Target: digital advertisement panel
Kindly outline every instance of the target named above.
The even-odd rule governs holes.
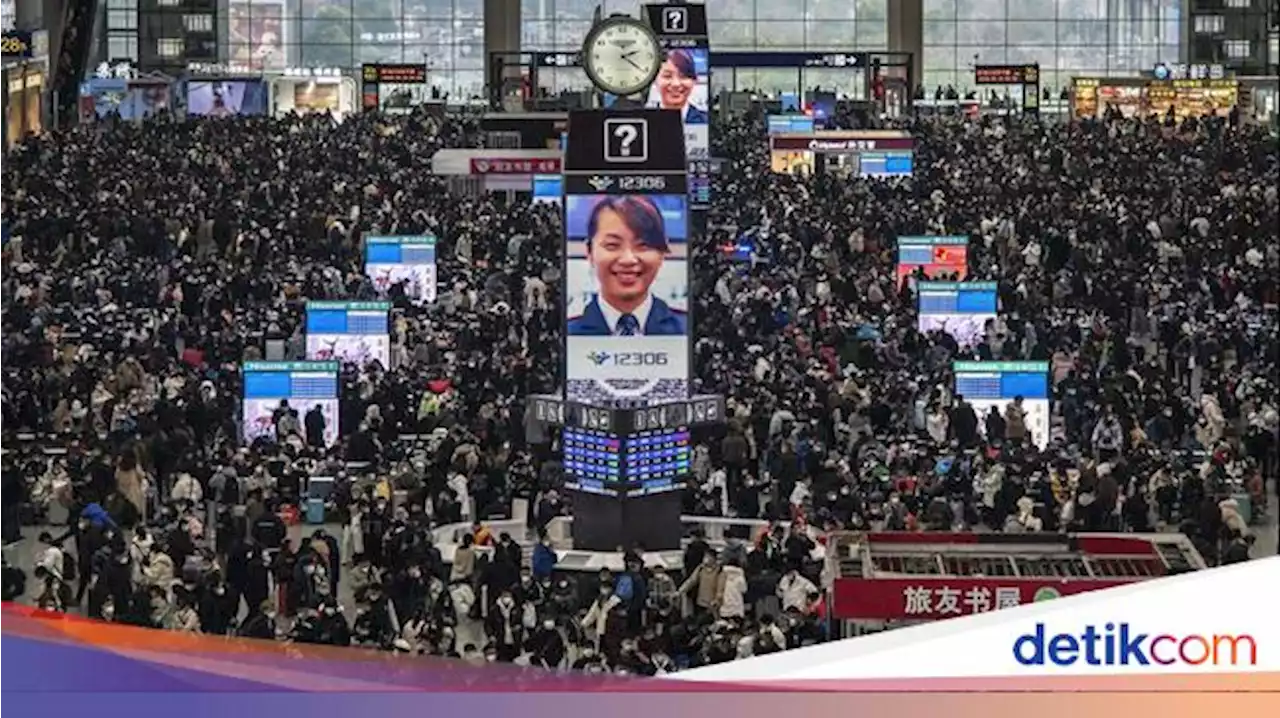
[[[309,360],[350,362],[362,367],[376,360],[385,369],[390,368],[390,344],[389,313],[391,305],[387,302],[314,301],[306,303],[306,355]]]
[[[567,195],[566,200],[566,398],[571,401],[655,401],[687,398],[688,388],[690,320],[688,314],[688,215],[685,195]]]
[[[986,429],[985,417],[994,409],[1007,416],[1008,407],[1021,396],[1027,430],[1036,446],[1042,449],[1048,447],[1051,427],[1049,373],[1049,363],[1036,361],[1026,362],[966,362],[954,362],[955,393],[963,396],[973,407],[979,418],[979,429],[985,433]]]
[[[267,85],[261,80],[195,80],[187,83],[187,113],[193,115],[219,117],[262,115],[267,113]]]
[[[920,268],[927,278],[936,280],[957,281],[965,279],[967,275],[967,248],[969,241],[968,236],[912,236],[898,238],[897,274],[899,287],[904,279],[914,274]]]
[[[998,292],[996,282],[945,282],[921,281],[917,283],[918,330],[925,334],[936,331],[946,332],[964,347],[976,345],[984,337],[986,322],[996,319],[998,311]]]
[[[298,421],[304,425],[308,413],[319,406],[325,421],[323,432],[325,444],[330,447],[339,441],[339,364],[328,360],[323,362],[308,361],[304,362],[248,362],[243,365],[242,419],[241,424],[242,438],[247,444],[261,438],[275,439],[276,412],[282,410],[281,401],[287,401],[289,410],[297,413]]]
[[[646,12],[651,26],[662,42],[666,55],[658,75],[648,93],[646,104],[649,108],[671,109],[680,111],[684,126],[686,153],[689,160],[707,159],[710,155],[709,127],[710,117],[710,60],[705,6],[700,5],[646,5]]]
[[[436,237],[429,235],[416,236],[365,236],[365,274],[373,280],[376,289],[383,296],[389,296],[395,285],[400,285],[408,299],[417,304],[433,303],[437,296]]]

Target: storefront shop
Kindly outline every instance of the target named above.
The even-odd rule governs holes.
[[[293,112],[300,114],[327,113],[340,120],[358,109],[358,95],[355,80],[344,75],[339,68],[313,67],[286,68],[282,73],[267,75],[272,105],[272,115],[278,117]]]
[[[175,78],[159,73],[139,73],[128,64],[109,65],[105,63],[98,67],[94,75],[81,85],[79,106],[80,122],[86,122],[116,116],[124,120],[143,120],[165,111],[173,111],[173,91]]]
[[[4,134],[6,147],[21,140],[25,135],[42,133],[47,125],[49,103],[47,75],[48,67],[48,39],[46,31],[15,31],[4,32],[3,38]]]
[[[1240,103],[1240,83],[1234,78],[1162,80],[1139,77],[1121,78],[1073,78],[1071,97],[1072,116],[1078,118],[1101,117],[1110,105],[1127,117],[1167,114],[1171,108],[1177,117],[1205,116],[1214,113],[1225,115]]]

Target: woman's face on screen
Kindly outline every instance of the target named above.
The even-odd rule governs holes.
[[[661,67],[657,80],[662,107],[669,109],[683,109],[688,102],[695,85],[695,79],[682,76],[677,67],[669,59]]]
[[[618,213],[607,209],[601,212],[597,220],[597,231],[591,242],[588,255],[597,276],[600,294],[612,305],[620,309],[629,309],[626,305],[642,303],[664,260],[662,250],[645,245]]]

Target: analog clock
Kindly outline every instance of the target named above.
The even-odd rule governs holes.
[[[659,40],[647,24],[629,17],[612,17],[594,26],[589,32],[583,46],[583,64],[588,76],[600,91],[623,97],[634,95],[646,90],[658,74],[663,58]]]

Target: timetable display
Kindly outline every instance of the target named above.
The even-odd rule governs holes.
[[[243,441],[250,443],[261,438],[275,439],[276,413],[282,409],[282,402],[287,402],[290,410],[297,412],[299,422],[303,422],[308,412],[319,406],[325,420],[323,435],[326,445],[331,446],[337,443],[339,436],[339,364],[333,361],[306,361],[302,362],[247,362],[242,367],[242,408],[241,430]]]
[[[562,433],[563,463],[566,487],[590,493],[613,495],[618,494],[622,480],[622,441],[619,436],[608,432],[566,428]]]
[[[674,431],[662,431],[644,432],[627,438],[624,460],[624,470],[629,483],[638,485],[631,493],[649,494],[681,489],[683,485],[682,480],[691,473],[692,450],[690,432],[686,429]]]
[[[607,495],[644,495],[680,490],[684,479],[691,472],[692,456],[691,434],[688,429],[647,431],[627,436],[597,430],[566,428],[562,432],[563,462],[566,487],[586,492]]]
[[[339,361],[364,367],[375,360],[384,368],[390,367],[390,330],[389,313],[391,306],[388,302],[350,302],[316,301],[306,303],[306,353],[308,359],[318,361]]]
[[[996,282],[947,282],[921,281],[917,284],[918,331],[925,334],[936,331],[942,331],[950,335],[962,346],[972,346],[980,342],[984,336],[986,323],[996,318],[998,310],[998,288]]]
[[[899,287],[905,278],[912,275],[920,268],[928,279],[956,281],[965,279],[967,275],[967,260],[969,236],[905,236],[898,238],[897,272]]]
[[[436,238],[430,235],[414,236],[365,236],[365,273],[373,282],[377,291],[383,296],[389,296],[395,286],[400,285],[409,300],[419,305],[433,303],[437,296]]]
[[[994,409],[1005,415],[1009,406],[1018,396],[1023,399],[1027,427],[1035,444],[1042,449],[1048,446],[1051,426],[1049,370],[1049,362],[954,362],[955,393],[963,396],[974,408],[979,417],[979,429],[985,432],[984,418]]]

